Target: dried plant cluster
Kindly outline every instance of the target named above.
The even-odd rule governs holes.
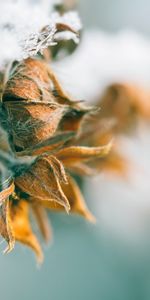
[[[100,161],[96,161],[95,165],[97,170],[101,170],[121,176],[126,177],[128,176],[130,167],[132,163],[124,153],[122,153],[121,142],[121,138],[127,135],[131,137],[136,134],[136,133],[142,124],[149,126],[150,116],[150,92],[147,90],[136,85],[125,82],[121,83],[114,83],[107,87],[101,96],[95,100],[95,105],[101,109],[97,113],[92,120],[91,124],[86,123],[83,130],[84,134],[82,141],[84,142],[84,135],[87,142],[87,136],[90,136],[91,133],[93,137],[88,140],[88,145],[97,146],[99,142],[106,143],[112,139],[113,144],[108,154],[104,159]]]
[[[14,63],[9,73],[10,74],[3,90],[1,107],[2,121],[3,128],[8,132],[9,138],[9,142],[5,138],[1,148],[1,155],[3,155],[3,163],[6,170],[6,178],[1,184],[6,184],[6,188],[2,186],[2,190],[0,194],[1,200],[0,230],[2,235],[8,243],[7,253],[14,247],[15,240],[19,241],[29,246],[34,249],[39,259],[42,260],[42,252],[39,244],[35,236],[32,231],[29,219],[30,208],[35,215],[44,238],[48,241],[50,232],[46,215],[45,208],[57,211],[61,211],[65,210],[81,214],[90,221],[94,221],[94,218],[87,208],[82,195],[72,174],[87,174],[92,168],[92,162],[105,156],[109,151],[110,147],[109,143],[103,146],[91,147],[80,145],[80,137],[82,134],[82,124],[86,118],[94,112],[95,114],[95,109],[85,106],[81,101],[73,101],[63,90],[56,77],[51,69],[44,60],[30,58],[19,63]],[[87,167],[90,161],[91,167]]]
[[[52,69],[50,64],[51,60],[57,57],[62,49],[69,53],[75,50],[76,46],[75,40],[63,39],[51,47],[47,41],[50,28],[46,27],[41,30],[44,43],[42,47],[43,51],[38,51],[31,47],[29,57],[20,61],[13,61],[0,75],[1,82],[0,91],[1,95],[0,110],[0,227],[0,235],[7,241],[8,246],[5,252],[11,251],[14,247],[16,240],[34,249],[39,261],[43,260],[43,256],[40,244],[32,229],[30,217],[34,215],[45,242],[49,240],[51,236],[50,224],[47,215],[47,209],[58,212],[63,211],[79,214],[94,223],[95,219],[88,209],[75,179],[76,175],[81,176],[98,174],[101,170],[117,172],[121,174],[126,173],[127,163],[121,153],[118,152],[118,137],[123,134],[131,132],[139,120],[149,120],[150,113],[149,94],[127,84],[112,84],[96,102],[94,107],[87,107],[83,101],[75,101],[63,89]],[[55,33],[59,41],[59,32],[72,32],[77,38],[79,34],[71,26],[58,22],[55,26]],[[63,5],[56,8],[62,16],[66,9]],[[114,146],[112,140],[115,136]]]

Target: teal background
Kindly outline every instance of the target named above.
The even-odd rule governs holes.
[[[116,32],[118,30],[126,28],[131,28],[136,30],[146,35],[150,35],[150,21],[149,17],[150,13],[150,4],[149,0],[136,0],[132,1],[128,0],[91,0],[78,0],[79,2],[82,19],[85,26],[85,23],[87,27],[98,27],[105,30],[112,32]]]
[[[31,252],[20,246],[17,246],[14,252],[6,256],[0,256],[0,290],[2,299],[8,300],[11,299],[20,299],[25,300],[29,299],[46,300],[52,299],[57,300],[65,299],[70,300],[85,300],[97,299],[110,300],[148,300],[150,296],[150,258],[148,245],[141,249],[130,249],[123,243],[121,243],[111,236],[106,232],[102,232],[98,226],[93,226],[85,222],[79,218],[71,217],[51,215],[54,231],[54,244],[49,249],[45,249],[45,260],[43,264],[39,269],[36,265]]]

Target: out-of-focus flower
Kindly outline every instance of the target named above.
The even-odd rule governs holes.
[[[80,133],[78,140],[80,144],[84,143],[88,146],[96,146],[99,144],[104,145],[113,138],[113,146],[111,150],[105,159],[97,158],[93,161],[88,164],[88,171],[90,174],[90,167],[98,170],[96,171],[102,170],[114,172],[124,176],[129,172],[128,168],[130,164],[126,157],[121,153],[120,146],[120,137],[126,134],[134,136],[139,125],[142,121],[148,123],[150,120],[150,92],[143,88],[143,89],[138,86],[125,83],[114,83],[107,88],[97,101],[94,102],[99,109],[91,118],[90,123],[85,120],[83,125],[84,129]]]
[[[143,89],[136,85],[132,85],[129,83],[114,83],[108,87],[97,103],[97,104],[101,109],[100,114],[101,118],[106,118],[113,121],[114,120],[113,132],[118,134],[124,133],[124,132],[128,133],[133,130],[131,129],[136,127],[137,124],[140,119],[146,120],[150,120],[150,91]]]

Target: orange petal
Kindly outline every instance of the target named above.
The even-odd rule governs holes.
[[[85,201],[81,192],[76,182],[72,177],[68,176],[68,184],[63,184],[62,186],[63,190],[69,201],[71,207],[71,211],[75,213],[77,213],[85,217],[88,221],[93,222],[95,222],[95,218],[92,214],[88,209],[86,205]]]
[[[35,253],[39,262],[41,263],[43,259],[43,254],[40,246],[38,241],[36,237],[33,233],[30,225],[29,216],[29,205],[26,201],[22,200],[16,201],[15,200],[11,202],[10,214],[12,227],[13,229],[15,240],[16,240],[30,247]]]
[[[43,237],[46,242],[48,243],[52,236],[52,232],[50,224],[46,211],[42,205],[42,202],[41,204],[33,199],[31,199],[32,201],[32,209],[34,214],[36,218],[37,223]]]
[[[105,171],[108,173],[116,173],[116,174],[125,178],[129,177],[128,176],[129,168],[129,161],[124,157],[118,151],[114,149],[113,149],[109,152],[108,156],[100,159],[96,159],[89,163],[88,166],[90,168],[97,171],[98,174],[100,170]]]
[[[150,118],[150,103],[149,99],[150,95],[150,92],[145,90],[140,87],[135,85],[136,86],[126,83],[114,83],[108,87],[98,102],[98,104],[101,108],[101,111],[99,115],[102,118],[115,118],[117,122],[115,127],[116,132],[120,132],[128,130],[134,126],[136,121],[138,120],[137,117],[148,119]]]

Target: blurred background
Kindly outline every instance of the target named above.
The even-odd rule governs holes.
[[[36,265],[33,254],[27,249],[19,245],[16,246],[16,250],[7,256],[0,255],[0,287],[1,297],[5,300],[13,300],[17,299],[26,300],[34,299],[55,300],[96,300],[100,299],[107,300],[150,300],[150,181],[150,162],[149,155],[150,146],[149,129],[144,127],[140,136],[135,135],[134,139],[126,138],[123,145],[124,150],[136,164],[140,163],[139,172],[135,172],[131,179],[125,180],[116,176],[102,174],[97,178],[91,180],[86,179],[83,186],[83,191],[89,207],[97,219],[96,225],[88,224],[83,218],[61,214],[49,213],[53,228],[54,239],[51,246],[45,249],[45,259],[43,264],[39,269]],[[148,0],[136,0],[132,1],[114,0],[110,1],[106,0],[79,0],[79,10],[84,29],[81,44],[76,53],[61,62],[55,63],[53,67],[68,90],[75,96],[89,101],[101,93],[106,86],[116,80],[130,81],[148,88],[150,81],[150,43],[149,39],[150,29],[150,21],[149,17],[150,5]]]
[[[103,0],[99,1],[93,0],[92,2],[89,0],[82,0],[77,2],[79,2],[80,10],[83,22],[88,28],[92,27],[101,29],[107,31],[111,32],[115,32],[121,29],[134,29],[139,32],[143,34],[148,36],[150,34],[149,13],[150,8],[148,0],[140,1],[142,0],[135,0],[134,2],[119,0],[112,0],[111,2],[108,0]]]

